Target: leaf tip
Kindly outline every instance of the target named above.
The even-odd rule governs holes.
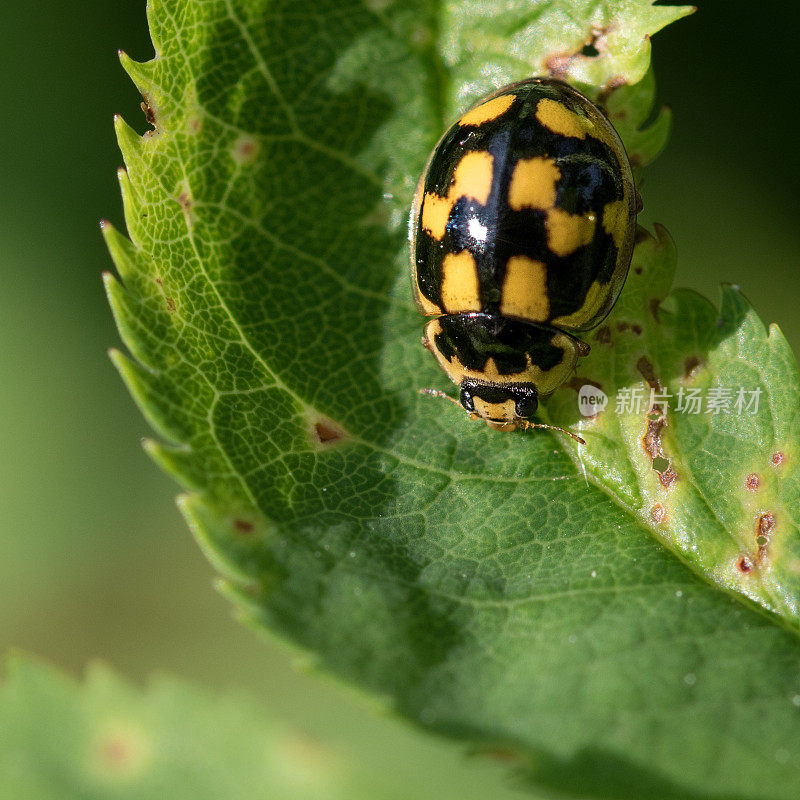
[[[120,114],[115,114],[113,120],[116,137],[121,151],[126,164],[128,164],[132,158],[140,153],[143,139],[124,119]]]
[[[122,279],[127,282],[137,270],[137,251],[132,242],[107,220],[102,220],[100,226],[105,245]],[[102,274],[107,293],[111,293],[121,287],[113,285],[118,283],[112,273],[104,269]],[[109,302],[114,300],[109,294]]]
[[[118,373],[124,378],[124,374],[127,365],[126,363],[128,360],[123,352],[118,347],[111,346],[106,349],[107,356]]]

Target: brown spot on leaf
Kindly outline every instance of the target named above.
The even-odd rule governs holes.
[[[683,379],[687,380],[691,379],[695,374],[702,363],[699,357],[693,355],[685,358]]]
[[[643,331],[641,326],[637,324],[633,324],[632,326],[631,324],[631,331],[637,336],[641,336]]]
[[[750,473],[747,477],[745,481],[745,488],[750,491],[754,492],[758,490],[760,485],[760,480],[759,476],[755,473]]]
[[[636,275],[641,275],[643,271],[642,267],[640,266],[636,266],[632,269]]]
[[[660,393],[663,389],[663,388],[659,380],[655,374],[654,368],[652,364],[646,356],[641,356],[637,362],[636,367],[650,388],[655,390]]]
[[[483,758],[487,758],[505,765],[524,765],[528,761],[521,752],[510,747],[502,745],[478,745],[471,751],[470,755]]]
[[[597,105],[605,106],[613,92],[628,83],[624,75],[617,75],[610,78],[606,85],[599,93],[597,97]],[[599,51],[597,47],[597,41],[600,36],[605,37],[610,29],[607,28],[594,28],[592,39],[584,48],[591,47]],[[627,115],[627,109],[622,108],[616,111],[614,115],[615,119],[624,119]],[[587,54],[582,51],[583,56]]]
[[[658,316],[660,305],[660,299],[656,298],[651,298],[649,305],[650,311],[654,319],[658,322]]]
[[[782,465],[785,459],[785,455],[781,452],[777,452],[772,456],[771,461],[772,465],[777,467]]]
[[[604,53],[606,48],[606,39],[611,29],[610,26],[602,27],[596,26],[591,29],[589,36],[579,47],[572,49],[550,54],[542,62],[546,70],[554,77],[565,77],[574,63],[582,61],[591,61]],[[604,89],[598,96],[598,104],[604,105],[611,91],[626,83],[624,76],[615,76],[610,78]]]
[[[774,515],[772,512],[763,512],[758,519],[757,529],[759,534],[767,538],[774,530],[776,523]]]
[[[643,449],[650,456],[653,468],[657,472],[660,482],[664,489],[671,489],[678,480],[678,476],[669,459],[664,452],[662,444],[662,433],[667,424],[667,420],[662,414],[655,419],[647,417],[647,428],[642,440]]]
[[[242,135],[235,142],[232,149],[232,155],[235,161],[241,164],[245,164],[253,162],[257,156],[260,148],[259,141],[251,135]]]
[[[568,51],[552,54],[544,59],[544,67],[551,76],[557,77],[566,75],[566,74],[575,54]]]
[[[187,190],[179,195],[178,201],[181,207],[187,226],[191,228],[193,224],[192,201],[191,197]]]
[[[149,102],[149,99],[147,95],[143,95],[143,101],[141,104],[141,108],[145,115],[147,123],[151,125],[155,129],[157,129],[155,112]]]
[[[314,442],[317,447],[329,447],[337,444],[347,437],[345,431],[330,419],[320,418],[313,422],[312,427],[312,435]]]
[[[664,520],[666,516],[666,511],[662,504],[656,504],[651,507],[650,514],[651,518],[656,524],[660,524]]]
[[[763,562],[766,558],[771,535],[774,530],[776,524],[773,512],[764,512],[758,518],[755,531],[758,548],[758,560]]]
[[[237,532],[244,534],[251,534],[254,530],[255,526],[251,521],[241,518],[237,518],[233,520],[233,525]]]
[[[628,323],[624,322],[619,322],[616,327],[618,331],[623,332],[628,331],[629,327]]]
[[[594,340],[601,344],[609,344],[612,340],[612,338],[610,326],[604,325],[598,329],[594,335]]]
[[[143,730],[133,726],[115,724],[112,729],[105,731],[96,741],[93,747],[93,766],[104,778],[113,780],[128,779],[140,774],[148,762],[152,753],[150,741]]]
[[[751,558],[747,554],[742,554],[736,563],[737,569],[743,574],[748,574],[752,572],[755,566]]]
[[[163,289],[163,281],[161,277],[157,276],[154,279],[156,284],[161,291],[160,292],[164,297],[165,304],[168,312],[171,313],[176,313],[176,304],[173,298],[164,294]]]
[[[662,433],[668,423],[662,406],[658,403],[653,403],[646,416],[646,430],[642,440],[643,449],[650,457],[653,468],[659,476],[659,481],[664,489],[671,489],[678,480],[678,476],[663,448],[662,439]],[[641,356],[636,366],[650,388],[657,392],[663,392],[663,387],[655,373],[653,365],[646,356]]]
[[[99,755],[102,761],[115,768],[125,764],[128,760],[130,756],[130,751],[127,741],[121,737],[116,736],[108,738],[100,744],[99,751]]]

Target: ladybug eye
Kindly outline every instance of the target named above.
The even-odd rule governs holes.
[[[535,392],[531,391],[523,396],[518,398],[516,402],[516,413],[519,418],[527,419],[534,415],[538,407],[538,400]]]

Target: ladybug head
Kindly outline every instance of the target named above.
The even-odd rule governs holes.
[[[538,407],[538,392],[532,383],[511,383],[507,384],[483,383],[475,381],[463,381],[461,385],[460,403],[467,411],[486,422],[490,427],[500,430],[514,430],[534,415]]]

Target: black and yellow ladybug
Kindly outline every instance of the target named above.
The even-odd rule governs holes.
[[[416,193],[410,223],[412,272],[416,303],[423,314],[437,317],[426,324],[424,342],[453,382],[460,385],[460,405],[495,429],[508,430],[529,426],[540,397],[548,395],[569,378],[581,356],[587,355],[590,347],[572,334],[592,330],[608,315],[623,287],[631,260],[639,202],[626,152],[617,132],[599,108],[570,86],[554,79],[534,78],[500,89],[465,113],[441,138],[427,164]]]

